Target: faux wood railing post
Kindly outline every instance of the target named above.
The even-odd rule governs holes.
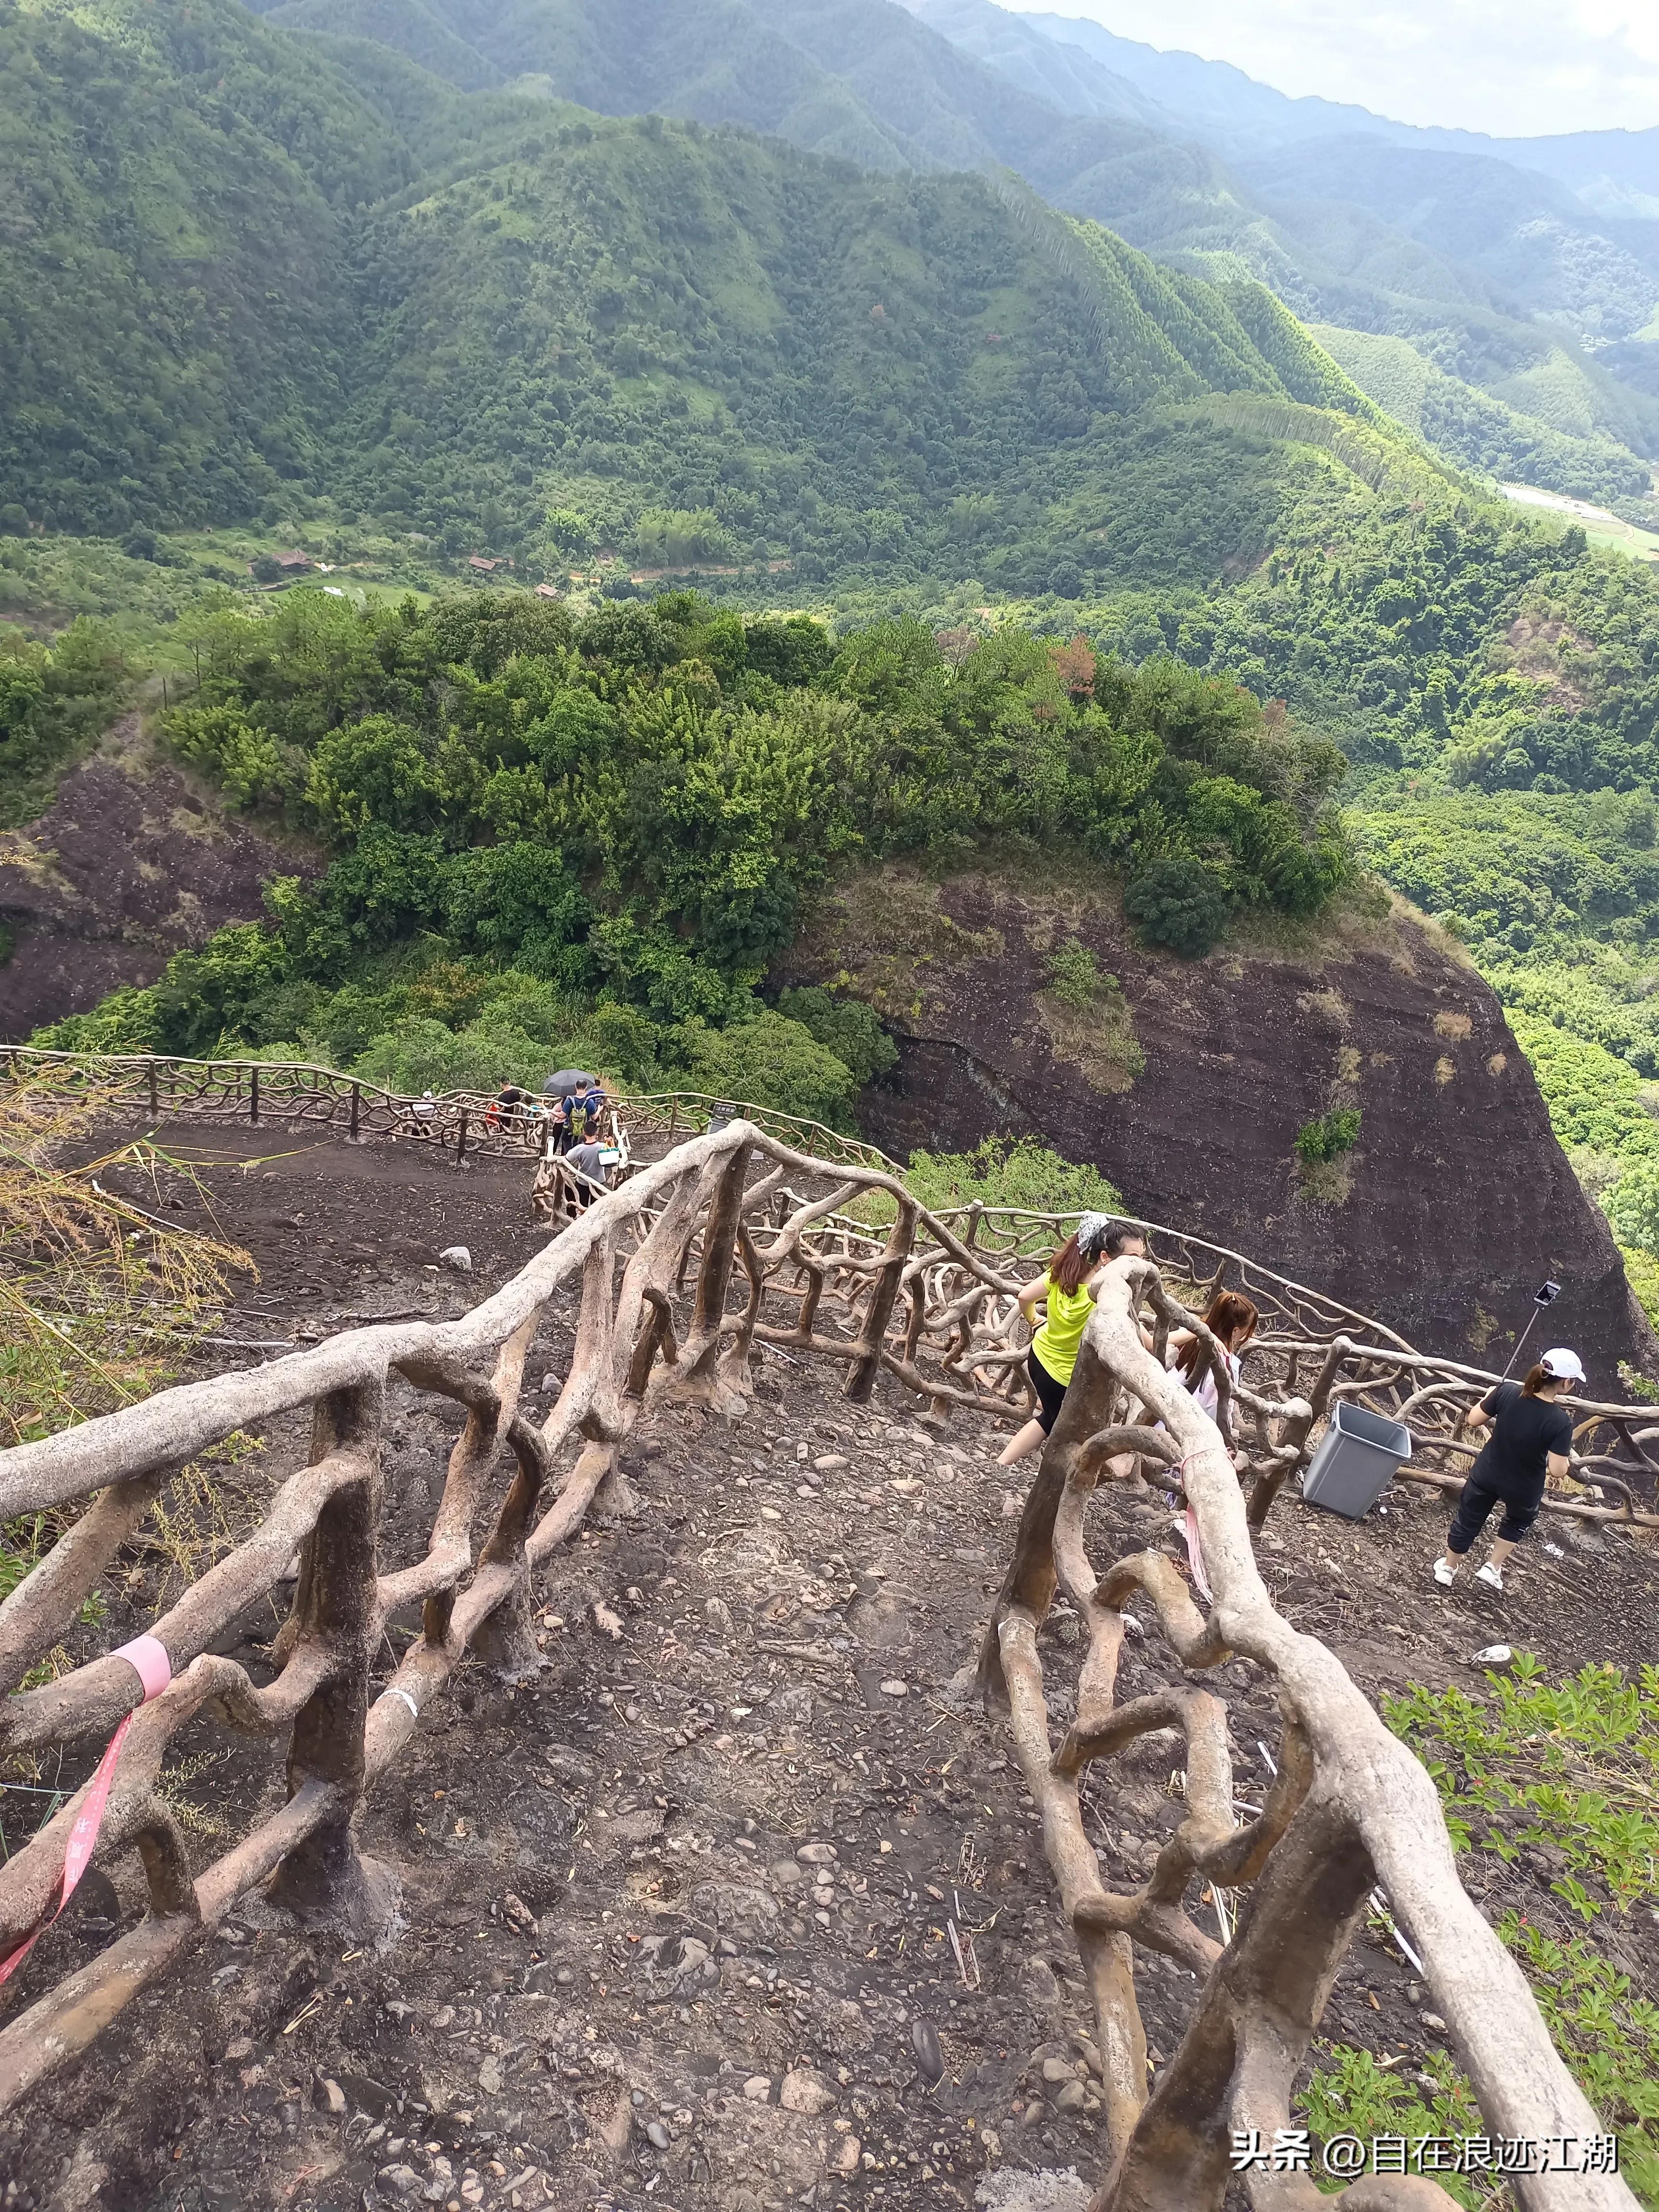
[[[459,1112],[457,1133],[456,1166],[460,1167],[465,1162],[467,1146],[469,1120],[467,1110],[464,1106]]]
[[[382,1497],[379,1442],[385,1382],[380,1381],[319,1400],[313,1425],[313,1463],[344,1450],[361,1455],[362,1475],[331,1497],[303,1547],[293,1611],[276,1646],[287,1665],[321,1646],[330,1670],[295,1718],[287,1765],[289,1799],[308,1784],[321,1784],[335,1794],[337,1808],[285,1858],[272,1884],[273,1899],[305,1917],[369,1936],[382,1928],[392,1903],[393,1878],[358,1855],[355,1832],[366,1779],[364,1733],[369,1706],[369,1672],[382,1630],[378,1593],[378,1529]]]
[[[159,1114],[158,1087],[155,1065],[153,1060],[148,1063],[146,1070],[149,1110],[152,1117]]]
[[[1291,1416],[1281,1425],[1279,1443],[1302,1449],[1315,1423],[1326,1413],[1331,1390],[1352,1346],[1349,1339],[1340,1335],[1331,1344],[1308,1396],[1305,1416]],[[1257,1476],[1247,1503],[1247,1522],[1252,1532],[1260,1532],[1296,1460],[1287,1458]]]
[[[356,1140],[359,1135],[361,1098],[361,1085],[354,1081],[350,1087],[349,1133],[351,1139]]]
[[[750,1146],[744,1142],[734,1152],[720,1172],[703,1224],[702,1263],[696,1284],[687,1378],[692,1383],[703,1382],[717,1367],[750,1157]]]
[[[879,1370],[881,1352],[915,1238],[916,1207],[908,1200],[900,1200],[898,1218],[890,1230],[881,1263],[872,1282],[868,1307],[859,1342],[859,1356],[849,1368],[844,1395],[849,1401],[860,1404],[868,1401]]]
[[[257,1126],[259,1119],[259,1076],[258,1066],[254,1065],[250,1071],[250,1121]]]

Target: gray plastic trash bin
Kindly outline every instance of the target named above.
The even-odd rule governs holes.
[[[1364,1516],[1412,1453],[1412,1437],[1406,1426],[1340,1400],[1334,1408],[1328,1429],[1311,1460],[1304,1480],[1303,1494],[1306,1500],[1353,1521]]]

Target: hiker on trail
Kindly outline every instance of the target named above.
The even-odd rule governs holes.
[[[1444,1589],[1454,1586],[1458,1567],[1496,1507],[1504,1506],[1503,1518],[1488,1560],[1477,1571],[1474,1579],[1495,1590],[1504,1589],[1503,1568],[1510,1553],[1536,1521],[1547,1482],[1559,1482],[1568,1473],[1573,1428],[1571,1413],[1557,1401],[1565,1383],[1586,1381],[1578,1355],[1564,1346],[1547,1351],[1521,1383],[1501,1382],[1458,1424],[1458,1431],[1492,1430],[1464,1484],[1444,1553],[1433,1565],[1434,1579]]]
[[[543,1085],[543,1097],[547,1108],[550,1125],[549,1150],[555,1155],[568,1153],[576,1129],[575,1109],[578,1099],[584,1098],[597,1087],[597,1079],[592,1074],[578,1068],[566,1067],[551,1072]]]
[[[609,1165],[605,1158],[605,1148],[601,1143],[596,1122],[592,1130],[570,1148],[566,1156],[567,1164],[583,1182],[578,1186],[580,1204],[585,1208],[610,1188]]]
[[[1213,1296],[1203,1319],[1224,1349],[1231,1381],[1235,1388],[1240,1378],[1240,1356],[1258,1326],[1258,1310],[1253,1301],[1242,1292],[1221,1289]],[[1183,1329],[1175,1332],[1170,1339],[1166,1366],[1177,1376],[1201,1409],[1213,1420],[1218,1418],[1218,1394],[1215,1376],[1203,1341],[1194,1331]]]
[[[559,1102],[568,1134],[564,1149],[568,1152],[571,1146],[598,1136],[600,1119],[607,1102],[603,1090],[595,1083],[586,1088],[578,1087],[567,1093]]]
[[[501,1085],[496,1097],[486,1112],[486,1127],[494,1132],[505,1122],[515,1122],[528,1116],[536,1107],[537,1102],[533,1094],[519,1085],[506,1081]]]
[[[1144,1256],[1146,1248],[1141,1231],[1106,1214],[1085,1213],[1074,1232],[1055,1253],[1044,1276],[1026,1285],[1018,1294],[1019,1310],[1036,1329],[1028,1356],[1027,1371],[1039,1408],[1006,1443],[997,1463],[1009,1468],[1038,1449],[1051,1431],[1073,1372],[1083,1334],[1094,1305],[1096,1281],[1106,1265],[1121,1255]],[[1040,1328],[1035,1325],[1036,1307],[1044,1304],[1047,1316]]]

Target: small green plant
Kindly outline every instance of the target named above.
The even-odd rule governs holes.
[[[921,1150],[912,1154],[905,1181],[922,1204],[935,1211],[978,1201],[985,1205],[1047,1212],[1083,1211],[1114,1212],[1123,1204],[1120,1192],[1097,1169],[1066,1159],[1030,1138],[1014,1140],[991,1139],[965,1154],[933,1154]]]
[[[1067,1005],[1086,1012],[1103,991],[1118,988],[1116,977],[1102,975],[1095,953],[1073,937],[1049,955],[1047,989]]]
[[[1589,1664],[1557,1687],[1548,1685],[1538,1658],[1521,1651],[1506,1675],[1488,1670],[1491,1699],[1471,1697],[1455,1686],[1437,1693],[1419,1686],[1382,1701],[1385,1720],[1423,1758],[1440,1791],[1455,1845],[1464,1851],[1476,1841],[1509,1863],[1528,1844],[1547,1851],[1560,1870],[1551,1888],[1577,1917],[1589,1923],[1610,1903],[1620,1911],[1659,1903],[1659,1668],[1646,1666],[1633,1685],[1610,1664]]]
[[[1226,890],[1217,871],[1197,859],[1176,856],[1154,861],[1132,880],[1125,895],[1125,912],[1146,942],[1167,947],[1183,957],[1198,958],[1210,951],[1224,933],[1231,910]]]
[[[1499,1933],[1525,1970],[1547,2024],[1566,2063],[1605,2122],[1620,2133],[1620,2170],[1640,2201],[1649,2208],[1659,2207],[1659,2008],[1634,1992],[1631,1979],[1580,1936],[1557,1942],[1512,1913],[1500,1923]]]
[[[1297,1153],[1305,1166],[1315,1167],[1332,1163],[1355,1146],[1360,1132],[1362,1115],[1358,1109],[1339,1108],[1311,1121],[1298,1129],[1294,1143]]]
[[[10,1595],[50,1549],[61,1531],[57,1517],[36,1512],[0,1524],[0,1600]],[[78,1618],[83,1626],[94,1626],[105,1616],[106,1602],[102,1591],[95,1589],[82,1601]]]
[[[1311,2076],[1301,2100],[1302,2115],[1320,2145],[1337,2136],[1352,2136],[1367,2144],[1378,2136],[1403,2137],[1409,2145],[1426,2139],[1458,2139],[1486,2132],[1469,2083],[1443,2050],[1432,2051],[1409,2072],[1368,2051],[1338,2044],[1316,2046],[1329,2057]],[[1503,2201],[1454,2173],[1436,2172],[1432,2179],[1460,2204],[1474,2209]],[[1319,2172],[1316,2158],[1315,2179],[1325,2193],[1334,2193],[1346,2184]]]

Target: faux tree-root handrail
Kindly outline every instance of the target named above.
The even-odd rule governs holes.
[[[627,1506],[619,1450],[640,1420],[673,1403],[736,1410],[751,1361],[768,1341],[836,1362],[850,1400],[866,1401],[880,1370],[917,1395],[935,1426],[962,1405],[1013,1420],[1024,1412],[1018,1242],[988,1235],[984,1208],[933,1214],[884,1169],[814,1158],[738,1119],[644,1164],[551,1239],[520,1273],[459,1319],[362,1327],[257,1367],[188,1384],[0,1455],[0,1515],[89,1504],[0,1610],[8,1686],[54,1641],[74,1641],[78,1607],[175,1468],[234,1431],[309,1407],[309,1453],[280,1480],[260,1524],[156,1621],[178,1679],[134,1723],[112,1796],[110,1844],[141,1844],[150,1878],[151,1917],[0,2028],[0,2107],[70,2058],[258,1881],[294,1910],[357,1929],[382,1923],[385,1885],[354,1841],[364,1799],[469,1651],[510,1677],[536,1667],[530,1580],[599,1501]],[[1108,1268],[1072,1389],[1033,1487],[983,1662],[1011,1701],[1018,1761],[1038,1804],[1099,2017],[1115,2170],[1102,2206],[1191,2209],[1218,2202],[1227,2128],[1283,2124],[1295,2063],[1370,1886],[1381,1876],[1419,1948],[1496,2130],[1589,2133],[1594,2119],[1551,2051],[1520,1978],[1459,1888],[1432,1784],[1325,1650],[1279,1620],[1256,1576],[1241,1488],[1216,1427],[1143,1344],[1133,1311],[1149,1306],[1157,1340],[1201,1321],[1170,1294],[1151,1261]],[[1352,1375],[1383,1408],[1434,1377],[1433,1419],[1443,1421],[1494,1379],[1344,1334],[1295,1286],[1252,1271],[1297,1346],[1262,1347],[1237,1401],[1257,1427],[1258,1486],[1305,1461],[1323,1402]],[[1201,1671],[1237,1650],[1276,1670],[1285,1721],[1280,1782],[1249,1831],[1230,1830],[1231,1775],[1219,1701],[1200,1688],[1114,1708],[1124,1599],[1144,1592],[1184,1666]],[[288,1803],[194,1879],[149,1785],[173,1729],[201,1712],[254,1735],[287,1735]],[[1108,1890],[1082,1826],[1076,1778],[1139,1733],[1173,1724],[1188,1738],[1188,1816],[1139,1893]],[[379,1559],[383,1399],[393,1372],[465,1412],[424,1557],[390,1570]],[[1096,1577],[1083,1540],[1089,1493],[1127,1457],[1181,1486],[1196,1518],[1217,1600],[1206,1619],[1170,1558],[1141,1551]],[[138,1685],[123,1661],[94,1655],[56,1681],[0,1705],[0,1742],[39,1747],[95,1738],[134,1706]],[[1134,1943],[1158,1948],[1210,1977],[1188,2039],[1149,2105],[1132,1968]],[[1061,1581],[1086,1619],[1089,1638],[1073,1730],[1056,1747],[1048,1735],[1036,1630]],[[266,1690],[207,1647],[278,1581],[298,1541],[300,1575]],[[56,1829],[41,1832],[0,1869],[0,1949],[38,1926],[61,1861]],[[546,1416],[520,1403],[524,1364],[550,1297],[580,1284],[575,1346],[564,1385]],[[1629,2205],[1617,2182],[1514,2177],[1528,2212]],[[1197,1881],[1255,1887],[1225,1949],[1189,1915],[1185,1892]],[[422,1629],[385,1682],[373,1675],[390,1612],[420,1606]],[[1440,2196],[1370,2181],[1347,2200],[1397,2212]],[[1599,1408],[1594,1415],[1638,1454],[1652,1414]],[[1188,1240],[1169,1238],[1172,1277],[1208,1291]],[[1262,2205],[1309,2202],[1282,2175],[1255,2190]],[[893,1218],[874,1229],[844,1211],[875,1197]],[[52,1958],[49,1942],[17,1978],[36,1988]],[[503,1462],[511,1477],[489,1523],[483,1507]],[[1296,1385],[1310,1349],[1321,1363],[1306,1395]]]
[[[1238,1480],[1218,1427],[1144,1346],[1139,1317],[1145,1299],[1169,1322],[1178,1318],[1151,1261],[1121,1259],[1106,1269],[1066,1399],[1034,1481],[981,1656],[981,1682],[1008,1707],[1015,1752],[1042,1820],[1045,1847],[1079,1943],[1109,2067],[1106,2104],[1112,2160],[1095,2212],[1214,2212],[1230,2184],[1230,2132],[1255,2128],[1267,2142],[1288,2124],[1291,2087],[1344,1952],[1378,1880],[1423,1958],[1429,1984],[1493,2135],[1588,2137],[1606,2132],[1552,2044],[1524,1977],[1461,1885],[1434,1783],[1325,1646],[1279,1615],[1258,1573]],[[1152,1589],[1162,1624],[1189,1670],[1239,1654],[1273,1671],[1285,1721],[1285,1790],[1250,1837],[1231,1847],[1215,1817],[1232,1796],[1224,1728],[1177,1692],[1114,1709],[1122,1597],[1138,1584]],[[1097,1583],[1081,1552],[1081,1512],[1100,1460],[1086,1449],[1127,1395],[1158,1418],[1177,1445],[1214,1602],[1203,1625],[1172,1563],[1154,1553],[1125,1560]],[[1201,1802],[1139,1892],[1106,1893],[1079,1808],[1077,1771],[1147,1727],[1173,1723],[1188,1730],[1188,1793]],[[1135,2065],[1145,2047],[1130,1974],[1102,1967],[1102,1929],[1194,1960],[1178,1893],[1204,1869],[1220,1882],[1255,1879],[1233,1938],[1220,1956],[1205,1937],[1206,1978],[1182,2044],[1149,2099]],[[1074,1724],[1058,1747],[1050,1741],[1036,1632],[1062,1577],[1085,1609],[1091,1633]],[[1372,2177],[1328,2200],[1301,2176],[1247,2175],[1253,2203],[1266,2209],[1335,2203],[1395,2212],[1453,2201],[1424,2179]],[[1582,2173],[1509,2176],[1524,2212],[1630,2212],[1636,2200],[1617,2176]]]

